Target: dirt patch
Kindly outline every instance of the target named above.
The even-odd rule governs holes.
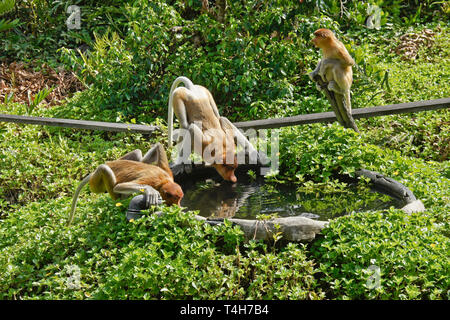
[[[432,30],[428,29],[424,29],[421,33],[408,33],[403,35],[399,38],[400,44],[396,47],[395,52],[402,57],[402,60],[414,60],[417,58],[420,48],[423,47],[431,48],[433,46],[435,34]]]
[[[42,102],[50,106],[58,103],[75,92],[85,89],[73,72],[67,71],[62,68],[56,70],[43,63],[39,71],[35,71],[31,68],[20,62],[13,62],[9,64],[2,62],[0,64],[0,101],[4,102],[6,97],[12,101],[27,104],[30,96],[32,100],[38,92],[43,89],[52,89],[51,93]]]

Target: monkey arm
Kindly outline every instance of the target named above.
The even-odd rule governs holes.
[[[224,117],[219,118],[221,125],[222,129],[227,133],[231,130],[237,143],[242,144],[244,148],[247,152],[249,156],[249,163],[253,164],[258,162],[262,164],[266,164],[270,161],[264,153],[259,153],[255,148],[236,126],[234,126],[228,119]]]
[[[207,93],[209,100],[211,106],[214,113],[219,120],[220,118],[220,117],[218,109],[216,104],[213,98],[211,93],[207,90],[205,90]]]
[[[341,61],[344,66],[354,66],[355,64],[355,63],[354,59],[350,56],[345,48],[345,47],[342,43],[342,49],[338,51],[338,54]]]
[[[172,176],[172,173],[170,169],[168,160],[166,152],[164,148],[161,143],[156,143],[144,156],[142,160],[142,162],[150,164],[155,163],[156,163],[157,166],[161,168],[167,172]]]
[[[175,165],[183,163],[186,164],[190,163],[189,157],[193,150],[197,155],[203,156],[203,145],[207,145],[213,141],[204,135],[202,130],[194,123],[189,125],[188,130],[184,130],[180,133],[183,133],[181,142],[178,146],[177,150],[178,154],[177,158],[174,163]],[[176,176],[179,172],[173,172]]]
[[[161,201],[159,192],[149,185],[145,185],[132,182],[126,182],[118,184],[114,187],[114,192],[118,194],[128,195],[139,192],[144,193],[144,195],[147,207],[151,205],[157,205]]]
[[[188,129],[189,125],[189,121],[188,123],[186,108],[184,100],[186,98],[187,92],[185,92],[189,89],[183,88],[179,88],[174,92],[173,97],[173,110],[176,116],[180,123],[181,128],[186,129]]]
[[[316,79],[320,72],[323,60],[320,60],[315,69],[311,72],[308,75],[311,80],[316,83],[316,87],[318,91],[323,91],[323,85]],[[321,82],[326,82],[326,79],[323,79],[322,75],[320,81]]]

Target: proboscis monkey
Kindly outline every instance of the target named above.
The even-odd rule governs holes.
[[[345,127],[357,128],[351,115],[351,104],[350,89],[353,81],[352,66],[356,63],[349,54],[343,43],[337,39],[332,31],[328,29],[319,29],[314,32],[315,37],[312,41],[314,45],[322,50],[322,59],[319,63],[314,71],[308,74],[313,81],[317,74],[322,78],[323,81],[328,83],[327,89],[335,93],[338,110],[337,118]]]
[[[193,150],[203,158],[207,163],[211,163],[223,179],[233,182],[238,181],[234,173],[238,165],[237,158],[235,153],[236,149],[235,139],[244,145],[244,147],[249,153],[250,159],[260,160],[263,155],[259,155],[256,150],[239,130],[226,118],[219,115],[218,109],[210,91],[204,87],[199,85],[194,85],[191,80],[185,77],[178,77],[173,83],[169,94],[168,119],[168,130],[169,146],[172,146],[173,134],[173,112],[177,117],[182,129],[188,130],[192,139],[184,139],[182,150]],[[174,164],[183,163],[189,155],[183,154],[179,154]],[[209,152],[211,157],[207,159],[205,154]],[[176,87],[183,82],[184,87]],[[212,157],[216,160],[211,161]]]
[[[117,160],[108,162],[99,166],[95,171],[84,178],[76,190],[72,202],[71,210],[67,225],[71,225],[76,208],[77,200],[81,190],[88,183],[92,192],[99,193],[108,192],[113,200],[122,197],[126,197],[134,193],[140,192],[144,193],[147,207],[157,204],[160,196],[169,205],[175,204],[179,205],[184,194],[180,186],[174,182],[172,171],[170,169],[166,153],[162,145],[157,142],[143,157],[141,150],[135,150],[129,153]]]

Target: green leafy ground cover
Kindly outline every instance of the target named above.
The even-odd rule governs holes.
[[[352,214],[332,220],[321,236],[311,244],[246,243],[240,230],[229,225],[212,227],[198,223],[192,217],[193,213],[174,208],[164,208],[164,217],[150,216],[128,224],[124,216],[128,202],[118,206],[106,195],[82,194],[74,223],[70,228],[64,226],[74,189],[80,179],[100,164],[137,148],[145,150],[158,141],[166,142],[165,123],[169,85],[177,75],[185,75],[211,89],[222,114],[236,121],[328,111],[328,103],[305,75],[314,67],[320,55],[309,43],[313,31],[321,26],[336,30],[357,62],[352,97],[353,108],[450,97],[448,3],[425,1],[374,1],[349,3],[342,13],[338,1],[271,1],[229,1],[225,21],[219,23],[214,5],[209,14],[201,13],[201,1],[108,1],[100,8],[90,1],[78,1],[84,8],[83,28],[79,31],[68,30],[65,24],[67,3],[47,1],[18,2],[15,15],[24,23],[2,34],[0,57],[7,62],[20,60],[37,69],[42,62],[74,70],[86,89],[49,108],[42,104],[32,110],[32,115],[158,124],[164,131],[152,137],[0,123],[0,299],[247,299],[448,299],[449,277],[450,129],[450,111],[442,110],[357,120],[361,135],[335,125],[318,124],[282,129],[280,133],[280,171],[273,181],[294,183],[303,190],[341,190],[344,186],[332,178],[337,174],[350,174],[362,167],[380,172],[405,184],[427,207],[426,213],[408,215],[396,209]],[[396,51],[400,36],[407,33],[420,34],[425,28],[434,32],[432,47],[419,46],[416,60],[405,60]],[[380,30],[368,29],[363,25],[370,4],[377,4],[382,10]],[[26,104],[4,100],[0,105],[0,113],[27,114]],[[372,286],[374,275],[370,266],[379,267],[379,286]],[[82,55],[76,49],[82,45],[90,48]],[[78,271],[80,282],[73,277]]]

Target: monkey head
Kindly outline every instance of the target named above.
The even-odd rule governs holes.
[[[235,154],[234,156],[234,160],[232,164],[227,164],[225,160],[227,159],[224,155],[224,163],[222,164],[214,163],[213,166],[216,170],[221,176],[224,180],[230,181],[234,183],[237,182],[237,179],[234,172],[238,166],[237,158]]]
[[[319,48],[323,48],[323,47],[328,45],[331,40],[335,37],[333,32],[331,30],[327,29],[319,29],[314,32],[315,39],[314,37],[312,40],[313,44],[317,47]]]
[[[159,191],[162,198],[168,206],[169,205],[176,204],[180,206],[181,199],[183,198],[184,194],[181,188],[177,183],[171,181],[166,183],[161,187]]]

